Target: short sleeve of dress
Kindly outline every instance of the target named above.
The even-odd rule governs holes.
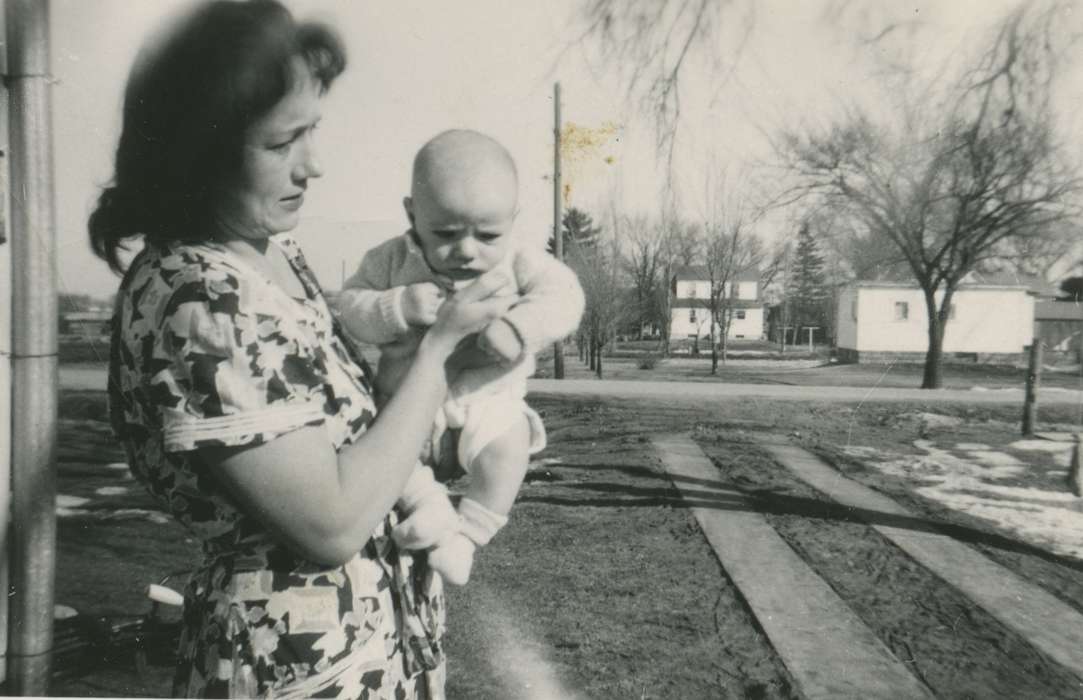
[[[160,406],[166,452],[188,451],[207,446],[236,446],[261,444],[305,425],[320,425],[324,420],[324,373],[319,370],[319,354],[308,338],[304,320],[284,312],[282,296],[274,297],[263,286],[226,271],[205,268],[191,280],[170,283],[170,292],[158,305],[160,324],[152,342],[153,365],[149,383],[153,401]]]

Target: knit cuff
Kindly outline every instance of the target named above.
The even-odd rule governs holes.
[[[504,322],[509,325],[520,342],[521,347],[520,358],[524,355],[537,353],[545,343],[543,342],[539,345],[534,345],[540,340],[535,336],[530,335],[528,330],[508,316],[504,316],[499,320]]]
[[[473,500],[464,497],[460,501],[458,507],[460,518],[460,531],[478,546],[485,546],[508,521],[507,517],[492,511]]]
[[[397,333],[402,334],[408,331],[409,326],[404,316],[402,306],[402,298],[405,290],[404,286],[396,286],[383,292],[379,298],[378,305],[381,317],[387,325]]]

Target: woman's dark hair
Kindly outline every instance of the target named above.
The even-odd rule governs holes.
[[[288,10],[274,0],[212,1],[198,7],[139,55],[129,77],[124,98],[122,130],[117,150],[113,183],[103,190],[88,223],[92,249],[116,271],[124,269],[117,256],[127,238],[142,234],[148,244],[207,240],[213,233],[213,216],[219,197],[239,171],[246,129],[273,107],[294,87],[296,58],[302,58],[324,92],[345,67],[345,52],[339,37],[325,25],[295,22]]]

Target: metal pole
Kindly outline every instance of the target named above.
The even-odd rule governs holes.
[[[5,592],[0,597],[0,684],[7,680],[9,598],[6,593],[9,589],[10,573],[9,569],[12,454],[10,448],[0,447],[0,553],[0,592]],[[0,109],[0,309],[10,310],[12,301],[11,277],[12,273],[11,247],[8,232],[7,206],[9,186],[7,155],[9,151],[8,134],[8,118],[5,110]],[[0,317],[0,446],[10,446],[12,422],[11,381],[12,330],[10,313],[2,313]],[[0,51],[0,74],[7,74],[7,63],[5,52]],[[0,99],[8,103],[7,86],[0,86]],[[3,30],[3,13],[0,13],[0,36],[7,35]]]
[[[0,447],[0,553],[0,592],[5,592],[0,598],[0,684],[6,680],[7,674],[9,599],[6,594],[9,582],[9,548],[11,465],[11,453],[9,447]],[[8,123],[6,112],[0,108],[0,309],[11,310],[11,250],[7,234],[7,183]],[[0,446],[10,446],[12,421],[11,404],[11,366],[12,344],[10,313],[0,313]],[[4,52],[0,51],[0,75],[7,71]],[[0,100],[7,104],[6,87],[0,86]],[[4,16],[0,12],[0,25]],[[5,33],[0,29],[0,37]]]
[[[1033,338],[1030,350],[1028,369],[1025,390],[1025,399],[1022,424],[1022,433],[1026,436],[1033,435],[1037,424],[1037,394],[1040,383],[1042,356],[1042,341],[1038,338]]]
[[[52,161],[49,46],[49,0],[7,0],[5,7],[8,47],[12,183],[11,211],[13,287],[12,298],[13,353],[12,358],[12,493],[11,584],[13,593],[9,631],[9,691],[19,695],[47,696],[51,663],[56,537],[57,323],[56,258]]]
[[[561,133],[562,129],[561,112],[561,97],[560,82],[555,82],[554,87],[554,173],[553,182],[554,204],[554,218],[553,229],[555,257],[559,260],[564,260],[562,222],[562,202],[561,159]],[[564,373],[563,340],[554,343],[554,379],[564,379]]]

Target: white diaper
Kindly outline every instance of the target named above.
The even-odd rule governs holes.
[[[439,437],[447,429],[460,429],[457,454],[460,466],[469,473],[471,466],[485,447],[495,439],[509,430],[520,415],[526,416],[530,429],[529,454],[535,454],[546,447],[546,432],[541,418],[520,396],[504,392],[470,396],[471,402],[448,400],[438,413],[433,433],[434,444],[438,444]]]

